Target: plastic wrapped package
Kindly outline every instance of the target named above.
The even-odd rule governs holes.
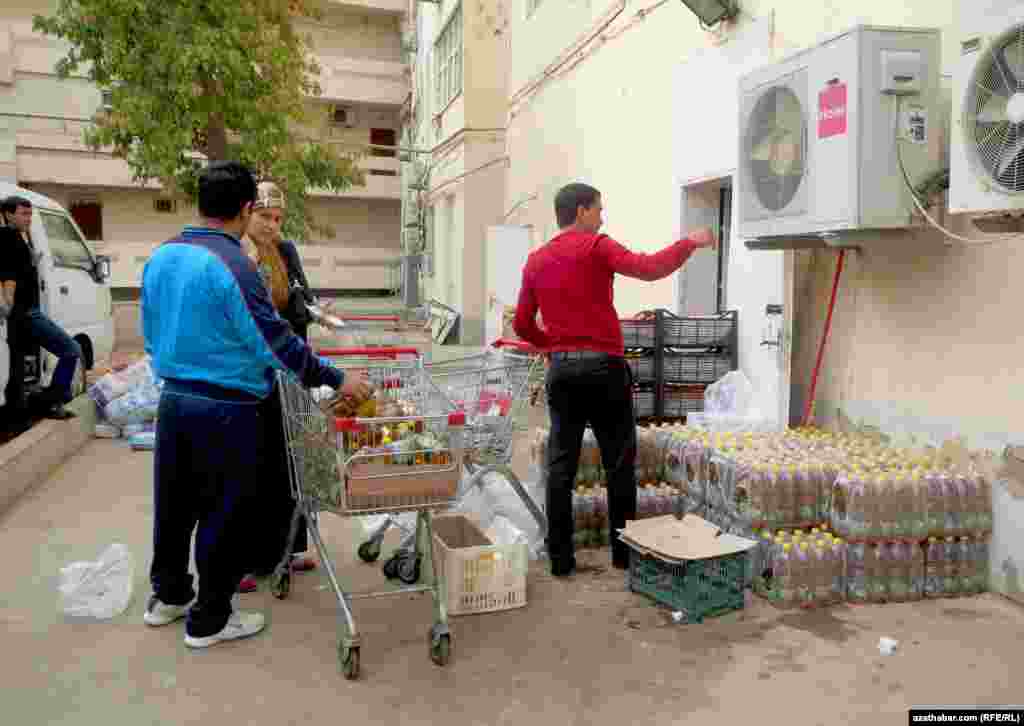
[[[87,393],[101,410],[106,409],[111,403],[133,391],[155,385],[157,380],[150,363],[150,359],[146,357],[122,370],[108,374],[89,387]]]
[[[120,427],[112,424],[102,423],[102,422],[95,425],[94,435],[96,438],[107,439],[120,439],[123,433]]]
[[[108,422],[121,426],[151,422],[156,419],[159,406],[162,384],[151,382],[134,389],[112,401],[103,408],[104,417]]]
[[[734,370],[726,374],[713,384],[708,387],[705,393],[705,412],[712,414],[723,414],[740,417],[747,413],[753,397],[753,389],[749,380],[742,371]]]
[[[129,438],[129,442],[132,449],[138,451],[150,451],[155,450],[156,436],[156,432],[142,432],[133,435]]]

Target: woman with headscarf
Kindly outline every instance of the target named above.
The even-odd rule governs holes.
[[[279,314],[303,340],[307,340],[308,327],[312,319],[305,304],[314,302],[295,244],[280,237],[285,208],[284,194],[276,184],[266,181],[259,184],[248,233],[242,240],[243,248],[256,265],[269,291],[273,303]],[[285,547],[295,503],[291,496],[285,436],[279,408],[277,414],[268,417],[268,425],[275,427],[269,440],[280,442],[268,451],[267,469],[272,473],[273,489],[268,494],[261,518],[268,536],[259,540],[253,571],[257,576],[269,575],[280,561]],[[292,571],[305,571],[316,568],[316,561],[304,554],[308,547],[306,520],[303,515],[299,520],[292,556]],[[250,592],[258,588],[254,577],[245,577],[238,588],[242,592]]]

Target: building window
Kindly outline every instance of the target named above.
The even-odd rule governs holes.
[[[434,47],[435,65],[435,86],[438,112],[442,111],[462,90],[463,36],[461,2],[456,7],[447,23],[440,33]]]
[[[543,1],[544,0],[527,0],[527,17],[531,17],[536,11]]]
[[[75,202],[70,205],[70,214],[86,239],[92,241],[103,241],[102,206],[99,202]]]
[[[397,146],[397,133],[394,129],[380,128],[372,128],[370,131],[370,144],[373,146]],[[373,148],[370,155],[374,157],[393,158],[397,156],[396,150],[392,149],[383,149]]]

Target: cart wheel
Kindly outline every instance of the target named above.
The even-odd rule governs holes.
[[[358,678],[360,669],[360,657],[359,647],[347,647],[339,643],[339,659],[344,677],[348,680],[354,680]]]
[[[360,545],[358,549],[358,554],[361,560],[367,563],[372,563],[378,560],[381,553],[381,547],[380,543],[370,540]]]
[[[451,656],[451,639],[449,634],[443,634],[435,641],[432,632],[428,636],[430,656],[431,660],[436,664],[440,666],[448,666]]]
[[[421,562],[419,556],[410,554],[404,557],[399,561],[397,575],[400,581],[407,585],[414,585],[420,579]]]
[[[287,598],[290,592],[290,584],[291,576],[290,572],[286,571],[278,577],[271,578],[270,589],[272,594],[276,599],[283,600]]]
[[[398,552],[393,555],[386,561],[382,567],[383,573],[387,579],[393,579],[398,577],[398,573],[399,565],[404,556],[404,553]]]

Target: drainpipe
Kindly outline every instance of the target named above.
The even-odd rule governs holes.
[[[807,427],[810,423],[813,411],[816,389],[826,343],[830,330],[838,288],[844,264],[846,249],[840,249],[835,271],[830,300],[824,329],[820,343],[815,366],[812,377],[808,399],[805,405],[805,410],[802,424]]]

